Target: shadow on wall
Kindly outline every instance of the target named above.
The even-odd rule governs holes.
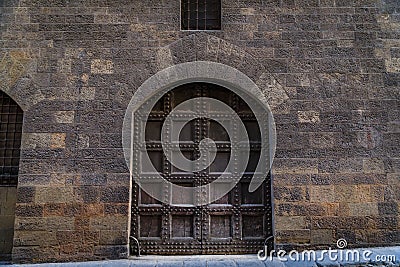
[[[11,255],[13,244],[14,223],[15,215],[16,196],[16,192],[17,188],[15,187],[0,187],[0,261],[7,260],[11,260]]]

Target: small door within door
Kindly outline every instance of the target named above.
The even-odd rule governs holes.
[[[215,160],[205,169],[198,172],[186,172],[179,169],[169,162],[163,151],[161,140],[163,123],[172,110],[180,104],[187,100],[198,97],[207,97],[216,99],[223,102],[232,108],[239,116],[246,128],[250,142],[250,154],[246,170],[239,182],[231,191],[219,199],[209,204],[200,206],[188,205],[181,205],[177,206],[163,203],[153,198],[134,183],[132,193],[132,207],[131,236],[136,237],[139,241],[142,254],[170,255],[175,254],[237,254],[256,253],[264,247],[264,241],[272,235],[271,183],[269,175],[258,189],[252,193],[249,192],[249,185],[260,159],[261,143],[260,127],[253,113],[244,100],[230,90],[218,85],[207,83],[190,83],[178,87],[166,93],[155,105],[145,123],[135,120],[135,127],[146,127],[145,134],[146,150],[153,166],[162,177],[174,184],[186,187],[197,187],[208,184],[214,181],[224,172],[230,159],[231,147],[230,138],[225,128],[215,120],[201,117],[192,120],[184,126],[179,135],[179,149],[188,160],[195,160],[200,157],[199,144],[204,138],[211,138],[216,144],[217,150]],[[172,199],[170,203],[181,203],[192,198],[202,198],[209,197],[200,190],[192,195],[186,195],[182,191],[170,192],[171,188],[162,188]],[[141,161],[138,159],[133,162],[140,168]],[[136,246],[132,244],[132,253],[136,251]],[[218,114],[218,110],[212,111]]]

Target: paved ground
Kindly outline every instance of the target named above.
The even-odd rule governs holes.
[[[361,249],[352,251],[346,250],[337,253],[333,252],[331,259],[326,252],[320,251],[316,252],[316,260],[307,261],[297,261],[287,257],[281,260],[274,258],[271,262],[270,258],[264,261],[259,260],[256,255],[224,256],[152,256],[134,257],[128,260],[101,261],[95,262],[69,263],[38,264],[12,265],[12,267],[39,267],[43,266],[56,267],[82,267],[86,266],[93,267],[226,267],[230,266],[237,267],[307,267],[356,266],[400,266],[400,247],[379,248]],[[361,256],[359,260],[341,260],[343,261],[334,260],[336,254],[340,260],[340,255],[354,255],[353,252]],[[377,260],[378,258],[391,257],[390,260],[383,261]],[[371,260],[363,259],[363,254],[367,256]],[[297,257],[294,253],[292,258]],[[353,256],[348,256],[352,259]]]

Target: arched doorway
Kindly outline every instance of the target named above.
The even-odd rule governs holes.
[[[134,134],[133,144],[145,143],[143,152],[148,154],[152,165],[162,177],[174,184],[186,187],[197,187],[209,184],[217,179],[227,168],[233,143],[225,129],[218,122],[208,118],[198,117],[185,125],[179,135],[179,149],[186,158],[193,161],[200,157],[199,145],[202,140],[209,138],[215,141],[217,150],[216,156],[208,168],[198,172],[183,171],[172,164],[164,153],[161,141],[163,123],[173,109],[188,100],[199,97],[207,97],[223,102],[234,110],[245,126],[250,143],[250,156],[244,173],[237,184],[227,194],[208,204],[198,206],[190,204],[195,197],[201,199],[209,197],[209,193],[200,191],[187,196],[181,191],[173,191],[167,186],[160,189],[171,197],[164,203],[154,198],[134,183],[132,193],[131,236],[136,238],[140,244],[141,252],[145,254],[235,254],[254,253],[263,248],[265,240],[273,234],[272,224],[271,183],[269,174],[255,192],[249,193],[249,186],[260,158],[262,139],[260,128],[266,126],[259,124],[255,115],[244,99],[226,87],[209,82],[192,82],[177,86],[166,92],[154,106],[147,119],[135,121],[134,129],[145,127],[144,141],[139,134]],[[132,169],[140,169],[144,178],[152,179],[152,171],[147,171],[139,154],[133,161]],[[228,121],[228,126],[231,118],[217,110],[208,111]],[[136,249],[135,244],[131,244],[133,250]],[[137,112],[142,115],[140,107]],[[180,114],[182,118],[186,115]]]
[[[0,92],[0,260],[10,260],[13,242],[16,196],[16,190],[18,179],[20,152],[23,118],[23,112],[16,102],[11,99],[8,95],[1,91]]]

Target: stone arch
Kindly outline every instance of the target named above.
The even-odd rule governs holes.
[[[289,98],[290,91],[283,85],[279,82],[279,79],[274,71],[269,69],[259,62],[252,54],[248,53],[245,49],[213,35],[202,32],[198,32],[184,37],[175,41],[164,47],[160,48],[154,53],[147,69],[142,73],[141,77],[148,78],[157,72],[179,64],[191,62],[197,62],[201,61],[219,63],[233,68],[243,73],[256,84],[267,100],[272,111],[278,111],[283,108],[280,106],[285,103]],[[114,96],[115,100],[124,105],[127,106],[132,95],[132,87],[127,83],[119,83],[120,88]]]
[[[187,62],[206,61],[220,63],[229,66],[238,70],[255,82],[267,100],[272,111],[277,110],[279,106],[288,100],[289,96],[282,84],[278,82],[278,79],[274,73],[262,64],[252,55],[244,49],[218,37],[202,32],[189,35],[174,42],[158,50],[156,55],[157,69],[160,71],[169,67]]]
[[[32,106],[40,102],[44,98],[34,84],[32,78],[26,73],[30,73],[35,66],[35,60],[28,51],[22,50],[12,50],[5,53],[0,60],[0,89],[8,95],[21,107],[23,111],[27,111]]]

